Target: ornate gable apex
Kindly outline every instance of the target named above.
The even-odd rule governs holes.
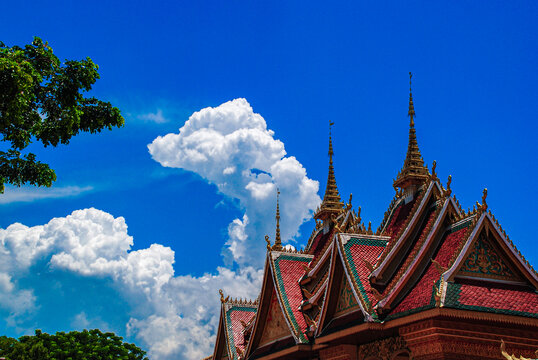
[[[461,271],[477,269],[473,267],[473,259],[479,261],[483,266],[485,276],[480,277],[482,281],[495,281],[495,277],[487,275],[502,276],[497,269],[492,270],[492,265],[488,266],[488,261],[491,262],[493,257],[497,256],[498,260],[502,261],[505,265],[509,266],[509,271],[519,273],[535,290],[538,289],[538,275],[527,260],[525,260],[521,253],[508,237],[490,211],[486,211],[484,207],[476,216],[476,225],[460,252],[458,254],[454,263],[443,275],[443,281],[454,281],[454,278],[464,276]],[[511,283],[510,277],[505,272],[505,282]],[[484,250],[483,254],[480,250]]]

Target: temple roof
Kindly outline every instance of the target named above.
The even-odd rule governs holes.
[[[452,192],[450,175],[445,186],[437,177],[434,164],[431,175],[425,166],[416,141],[413,99],[410,91],[409,113],[410,119],[409,146],[403,168],[394,184],[399,187],[376,233],[362,223],[360,207],[355,211],[350,201],[344,205],[340,199],[334,175],[332,139],[329,135],[329,174],[324,199],[315,215],[316,225],[304,251],[289,251],[282,248],[280,234],[280,210],[277,196],[275,245],[269,242],[260,301],[257,305],[223,301],[220,339],[225,335],[230,359],[239,359],[244,351],[246,358],[256,358],[294,347],[309,346],[337,331],[370,323],[368,336],[375,337],[375,330],[392,321],[403,323],[414,314],[437,308],[500,314],[538,319],[538,275],[504,232],[486,203],[487,189],[473,209],[465,212]],[[278,324],[267,330],[271,311],[277,315]],[[245,323],[247,330],[252,337],[245,337]]]
[[[306,335],[307,324],[302,313],[300,312],[299,307],[303,300],[303,296],[299,282],[299,280],[305,272],[304,267],[308,263],[313,259],[311,255],[292,252],[282,252],[274,251],[270,253],[270,263],[278,295],[287,320],[292,330],[297,343],[303,343],[308,342]]]
[[[221,289],[221,313],[219,329],[217,336],[217,345],[214,356],[218,356],[217,352],[224,351],[224,349],[218,349],[218,345],[219,339],[226,352],[229,359],[239,360],[244,352],[247,343],[243,333],[248,323],[253,319],[257,312],[258,302],[254,301],[239,299],[230,299],[228,295],[225,299]]]

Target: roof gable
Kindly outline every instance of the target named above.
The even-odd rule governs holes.
[[[268,313],[264,323],[263,331],[260,339],[259,346],[262,347],[271,343],[287,337],[291,336],[290,331],[278,302],[278,298],[274,290],[271,296],[271,301],[269,307]]]
[[[352,286],[349,279],[346,275],[342,261],[336,246],[331,258],[331,267],[329,271],[329,280],[326,291],[326,297],[323,303],[317,326],[316,332],[318,336],[333,326],[333,320],[337,319],[357,310],[359,311],[360,317],[364,318]],[[340,326],[340,323],[335,326]],[[338,241],[336,238],[334,242]]]
[[[306,254],[287,252],[272,251],[270,254],[270,263],[275,286],[279,299],[280,304],[289,326],[297,343],[307,343],[308,339],[306,336],[307,324],[302,313],[298,308],[303,300],[303,296],[299,281],[305,272],[304,266],[312,260],[313,256]]]
[[[372,315],[371,311],[377,300],[373,294],[371,284],[368,278],[371,272],[371,264],[375,262],[386,247],[389,238],[380,236],[363,234],[357,235],[342,234],[338,236],[338,246],[340,258],[344,266],[345,273],[349,281],[352,285],[352,289],[363,313],[367,319],[372,319]]]
[[[477,223],[470,236],[459,253],[454,263],[446,272],[443,276],[444,281],[454,281],[456,276],[470,276],[474,271],[474,275],[479,277],[483,280],[513,282],[517,282],[516,278],[531,285],[535,290],[538,289],[538,275],[505,234],[491,212],[482,211],[477,214]],[[492,264],[491,260],[501,261],[504,265],[504,274],[498,268],[501,264]],[[478,265],[477,261],[486,267],[482,268]],[[487,266],[488,261],[491,263]]]
[[[351,287],[347,277],[342,276],[337,294],[338,294],[338,301],[336,305],[335,314],[333,314],[337,317],[346,314],[354,310],[359,308],[359,306]]]
[[[243,335],[243,331],[246,325],[255,315],[257,310],[257,306],[253,304],[244,304],[240,302],[231,302],[223,304],[224,314],[224,324],[226,332],[226,339],[229,358],[236,360],[243,354],[246,346],[246,342]]]
[[[519,272],[507,257],[503,254],[495,243],[483,232],[475,239],[473,246],[471,244],[467,257],[462,263],[458,271],[455,276],[462,278],[466,277],[487,279],[502,280],[510,282],[522,282],[523,280]]]
[[[267,255],[258,311],[255,318],[251,337],[245,352],[245,358],[249,357],[278,340],[265,341],[277,332],[276,328],[281,329],[281,322],[278,311],[284,319],[291,342],[307,342],[308,340],[305,335],[306,323],[299,310],[299,305],[303,298],[298,280],[303,276],[305,271],[303,267],[311,261],[314,256],[300,253],[281,251],[268,251]],[[267,318],[273,319],[274,328],[266,328]]]

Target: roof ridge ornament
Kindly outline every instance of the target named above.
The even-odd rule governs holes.
[[[329,148],[328,152],[329,158],[328,178],[325,192],[323,200],[319,208],[314,215],[314,219],[330,220],[332,215],[337,215],[341,212],[344,205],[341,199],[338,191],[334,172],[333,159],[334,153],[332,143],[332,127],[335,123],[329,120]]]
[[[408,113],[409,118],[410,116],[408,149],[402,170],[398,173],[397,177],[393,184],[394,187],[404,189],[414,185],[420,185],[429,178],[429,173],[427,168],[424,164],[424,161],[419,149],[414,124],[415,111],[413,102],[411,85],[412,73],[409,71],[410,81],[409,108]]]

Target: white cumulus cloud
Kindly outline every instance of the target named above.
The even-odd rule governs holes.
[[[268,128],[264,118],[259,114],[255,113],[247,100],[239,98],[214,108],[208,107],[192,114],[178,133],[173,133],[157,137],[148,147],[153,158],[165,167],[181,168],[197,173],[209,182],[216,185],[219,191],[226,196],[239,200],[239,204],[245,213],[243,219],[235,219],[228,228],[229,237],[225,246],[225,256],[242,266],[246,265],[261,266],[265,249],[264,234],[274,235],[274,216],[276,196],[276,189],[280,188],[282,220],[281,225],[283,238],[289,240],[298,235],[299,226],[308,219],[320,200],[317,194],[319,183],[307,177],[306,170],[294,156],[287,156],[283,143],[274,137],[274,132]]]
[[[7,325],[20,329],[41,312],[51,311],[38,305],[45,300],[36,296],[32,287],[27,285],[42,282],[42,275],[57,272],[67,273],[85,278],[110,280],[115,294],[112,299],[103,294],[93,300],[104,307],[118,297],[125,303],[124,310],[128,317],[127,323],[119,325],[132,339],[149,351],[150,358],[159,360],[176,359],[198,359],[210,353],[214,344],[220,308],[218,290],[222,288],[226,293],[253,299],[257,297],[261,284],[262,270],[247,266],[235,271],[227,268],[217,268],[214,273],[196,277],[188,275],[174,276],[174,250],[156,243],[145,249],[131,250],[133,239],[128,233],[125,219],[93,208],[75,211],[66,217],[55,218],[44,225],[30,227],[16,223],[0,231],[0,310],[8,314],[6,321]],[[90,314],[90,309],[81,308],[71,316],[70,325],[79,328],[112,328],[107,319],[108,314],[103,310]],[[40,296],[50,298],[62,297],[61,289],[50,284]],[[83,292],[84,282],[75,281],[65,285],[77,291]],[[77,305],[71,304],[74,312]]]
[[[308,178],[305,169],[295,157],[286,155],[284,144],[274,136],[261,115],[256,114],[245,99],[237,99],[213,108],[207,108],[193,114],[177,133],[156,138],[148,147],[153,158],[164,166],[184,169],[198,174],[229,198],[236,199],[243,214],[228,225],[227,239],[223,239],[223,253],[229,264],[235,263],[240,266],[221,267],[201,276],[174,273],[175,254],[171,248],[156,243],[145,249],[131,250],[135,240],[128,234],[125,219],[93,208],[78,210],[67,216],[50,220],[47,224],[30,227],[17,223],[0,230],[0,312],[4,316],[6,325],[19,329],[33,329],[40,314],[57,311],[56,317],[66,317],[68,326],[75,327],[122,329],[127,338],[148,350],[149,358],[158,360],[179,359],[199,359],[211,354],[214,346],[220,311],[218,289],[233,296],[255,299],[260,292],[265,254],[264,234],[274,236],[276,188],[281,192],[281,226],[283,238],[289,240],[298,234],[299,226],[310,217],[313,210],[319,203],[318,182]],[[70,302],[68,308],[49,306],[74,293],[78,302]],[[154,116],[156,122],[163,113]],[[89,294],[89,300],[80,298]]]

